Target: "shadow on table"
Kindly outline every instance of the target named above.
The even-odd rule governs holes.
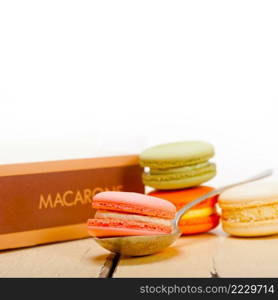
[[[198,235],[184,236],[180,238],[171,246],[160,252],[156,254],[146,256],[134,257],[122,257],[120,264],[123,265],[140,265],[154,263],[167,260],[182,254],[182,252],[186,251],[186,247],[188,247],[193,244],[197,245],[196,244],[204,242],[204,240],[213,239],[217,238],[217,235],[213,233],[205,233],[207,234]],[[90,258],[94,263],[103,261],[107,256],[107,254],[106,254]]]
[[[156,254],[146,256],[136,257],[123,257],[121,260],[121,265],[135,265],[148,264],[166,260],[170,259],[178,255],[179,254],[179,250],[175,247],[173,246],[171,246],[160,252]]]
[[[153,255],[144,256],[136,257],[122,257],[121,260],[121,265],[132,265],[145,264],[149,263],[156,262],[172,258],[174,256],[178,255],[179,251],[176,247],[169,247],[163,251]],[[95,263],[100,263],[107,258],[107,254],[102,254],[104,255],[101,255],[90,258],[91,261]]]

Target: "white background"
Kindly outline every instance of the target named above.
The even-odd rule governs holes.
[[[137,153],[149,145],[180,140],[205,140],[214,144],[216,151],[215,161],[218,166],[217,182],[243,177],[269,167],[275,167],[278,174],[278,120],[278,1],[219,0],[167,1],[160,0],[94,1],[70,0],[26,1],[0,0],[0,163],[7,163],[88,157],[114,154]]]

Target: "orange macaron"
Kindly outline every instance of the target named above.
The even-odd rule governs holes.
[[[208,231],[216,227],[219,223],[219,216],[216,209],[217,195],[206,200],[190,209],[181,219],[179,225],[180,230],[184,235],[189,234],[194,234],[203,233]],[[156,190],[149,193],[149,195],[167,200],[171,202],[175,205],[178,210],[187,204],[201,196],[213,190],[213,187],[203,186],[199,186],[197,187],[180,190],[172,190],[166,191]]]

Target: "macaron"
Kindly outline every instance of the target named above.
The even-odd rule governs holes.
[[[230,189],[220,195],[219,200],[219,204],[222,210],[222,222],[223,230],[227,233],[234,236],[248,237],[272,235],[278,233],[278,182],[266,181],[262,182],[252,183]]]
[[[193,234],[202,233],[206,232],[216,227],[219,223],[219,216],[216,209],[217,196],[206,199],[206,200],[190,209],[181,219],[179,225],[181,232],[185,235]],[[191,202],[201,196],[213,190],[213,187],[203,186],[198,187],[185,189],[181,190],[165,191],[154,191],[149,193],[149,195],[165,199],[169,201],[175,205],[177,210],[181,209],[185,205]]]
[[[124,192],[108,191],[99,193],[93,197],[92,206],[96,211],[94,218],[88,220],[87,224],[89,233],[95,237],[149,235],[166,234],[171,233],[173,228],[172,223],[175,216],[176,210],[175,206],[168,201],[158,198],[138,193]]]
[[[173,189],[184,189],[182,188],[197,186],[213,178],[216,174],[216,167],[214,163],[209,162],[209,159],[214,156],[214,149],[212,145],[206,142],[200,141],[187,141],[183,142],[180,142],[164,144],[149,148],[143,151],[140,156],[140,162],[141,166],[150,168],[144,171],[143,176],[143,181],[145,185],[158,189],[164,190]]]

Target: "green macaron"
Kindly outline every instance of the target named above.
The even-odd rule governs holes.
[[[160,145],[149,148],[142,152],[140,156],[140,164],[144,167],[149,167],[149,171],[144,172],[143,179],[144,184],[159,189],[179,189],[196,186],[209,180],[216,175],[216,168],[215,164],[208,161],[214,154],[214,149],[212,145],[206,142],[200,141],[186,141],[184,142],[179,142]]]

